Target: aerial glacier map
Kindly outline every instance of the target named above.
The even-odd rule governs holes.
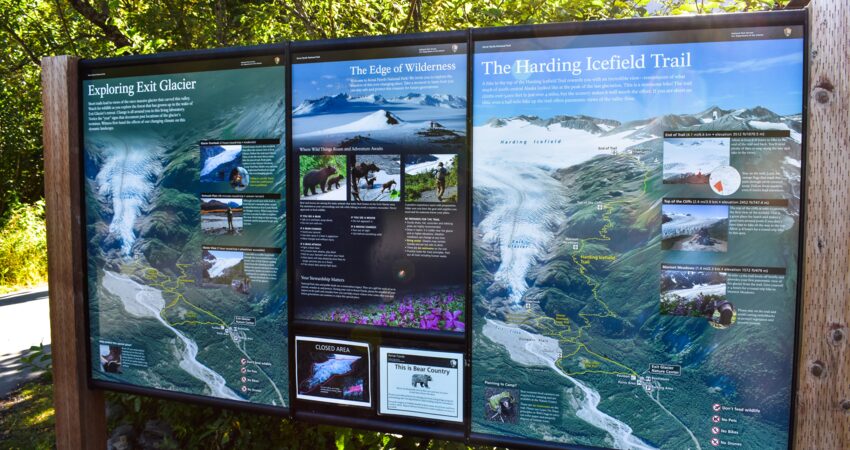
[[[789,425],[798,263],[802,126],[803,46],[798,29],[779,29],[767,38],[731,42],[732,30],[720,30],[703,41],[654,44],[649,34],[629,35],[630,46],[579,45],[577,41],[559,37],[476,42],[474,62],[473,115],[472,433],[618,449],[786,448]]]
[[[272,57],[263,57],[261,66],[241,69],[238,60],[215,61],[220,70],[212,70],[202,62],[193,70],[177,73],[171,67],[139,66],[132,75],[112,76],[109,68],[101,70],[106,75],[84,80],[90,91],[106,94],[85,97],[84,150],[86,251],[92,375],[95,380],[269,406],[287,406],[288,400],[285,204],[285,157],[282,143],[285,121],[284,66],[274,64]],[[156,86],[181,86],[187,89],[163,91]]]

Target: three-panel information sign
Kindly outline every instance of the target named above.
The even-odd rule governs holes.
[[[290,415],[298,419],[505,445],[633,449],[782,448],[790,445],[798,314],[805,130],[806,14],[786,12],[679,19],[657,19],[471,30],[459,32],[327,41],[81,62],[82,159],[91,384],[97,387]]]

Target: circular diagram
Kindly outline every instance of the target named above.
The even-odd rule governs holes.
[[[712,171],[709,178],[709,185],[716,194],[727,196],[737,192],[741,185],[741,177],[739,172],[734,167],[728,166],[720,166]]]

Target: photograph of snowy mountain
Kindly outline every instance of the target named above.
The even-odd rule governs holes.
[[[292,114],[293,144],[296,149],[321,149],[329,151],[344,149],[420,150],[437,149],[462,150],[466,141],[466,76],[464,55],[416,57],[300,64],[293,65],[293,107]],[[412,72],[403,77],[388,75],[384,77],[353,76],[351,68],[354,63],[362,66],[383,65],[403,66],[425,61],[429,64],[454,64],[455,70],[436,72]]]
[[[730,138],[665,138],[663,149],[663,182],[673,184],[677,183],[692,184],[707,184],[712,170],[729,165],[730,161]]]
[[[667,250],[699,251],[712,252],[726,252],[728,244],[729,210],[728,205],[681,205],[663,204],[662,209],[662,249]]]

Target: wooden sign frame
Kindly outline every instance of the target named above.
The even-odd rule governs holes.
[[[850,183],[845,182],[850,170],[850,81],[847,75],[850,70],[850,6],[845,2],[816,0],[809,6],[810,40],[807,97],[808,121],[806,129],[807,166],[805,199],[807,212],[803,226],[804,253],[802,296],[800,300],[800,343],[797,356],[797,388],[795,395],[794,449],[850,448],[850,353],[848,349],[850,313]],[[82,228],[80,203],[78,59],[70,56],[55,56],[42,59],[42,94],[44,106],[44,158],[51,330],[53,347],[56,442],[58,449],[104,449],[106,440],[105,407],[102,392],[89,387],[85,313]]]

